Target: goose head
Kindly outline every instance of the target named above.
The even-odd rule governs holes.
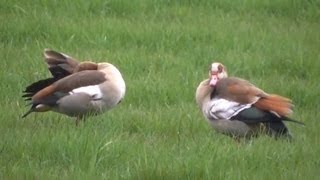
[[[226,69],[224,65],[218,62],[215,62],[211,64],[209,72],[209,81],[210,79],[209,83],[211,87],[215,87],[217,83],[220,79],[228,77],[228,75]]]

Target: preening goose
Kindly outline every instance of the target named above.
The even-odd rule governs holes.
[[[124,98],[126,87],[122,76],[119,70],[113,65],[107,62],[99,63],[95,63],[88,61],[81,63],[74,59],[64,54],[49,50],[45,50],[45,59],[52,76],[52,77],[38,81],[26,87],[23,97],[27,100],[31,100],[30,104],[31,106],[30,110],[22,116],[24,118],[32,112],[38,112],[53,111],[77,118],[76,123],[77,125],[80,119],[86,116],[99,114],[109,110],[114,107]]]
[[[269,94],[258,88],[246,80],[234,77],[228,77],[226,69],[221,63],[216,62],[211,65],[209,72],[209,78],[200,83],[196,91],[196,101],[203,114],[215,130],[221,133],[229,135],[236,138],[245,137],[251,137],[263,133],[267,134],[274,137],[286,137],[291,138],[291,134],[283,121],[289,121],[304,124],[286,117],[292,113],[292,103],[290,99],[277,95]]]

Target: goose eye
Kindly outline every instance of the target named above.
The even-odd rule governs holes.
[[[223,70],[223,67],[224,66],[220,65],[218,67],[218,71],[220,74]]]

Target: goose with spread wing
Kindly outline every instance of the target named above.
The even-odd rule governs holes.
[[[89,61],[81,62],[67,55],[51,50],[46,49],[44,53],[46,62],[51,73],[52,77],[37,81],[26,87],[23,96],[28,101],[30,101],[30,109],[21,117],[25,117],[33,112],[40,112],[53,111],[73,117],[77,117],[76,124],[78,124],[79,120],[89,115],[96,115],[107,111],[115,107],[124,97],[126,89],[125,82],[120,72],[113,64],[107,62],[97,63]]]

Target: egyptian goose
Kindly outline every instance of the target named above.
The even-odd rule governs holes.
[[[291,135],[288,129],[282,121],[289,121],[304,124],[286,117],[292,113],[292,103],[290,99],[277,95],[269,94],[258,88],[246,80],[234,77],[228,77],[226,69],[221,63],[216,62],[211,65],[209,73],[209,78],[201,82],[197,88],[196,93],[196,101],[203,114],[215,130],[221,133],[229,135],[237,139],[244,137],[250,137],[255,136],[261,133],[265,133],[274,137],[286,137],[291,138]]]
[[[86,116],[99,114],[109,110],[117,105],[124,98],[126,87],[122,76],[119,70],[114,65],[105,62],[101,63],[95,63],[88,61],[81,63],[74,59],[64,54],[49,50],[45,50],[45,60],[52,75],[52,77],[38,81],[26,87],[23,97],[27,100],[31,100],[31,109],[22,116],[24,118],[32,112],[38,112],[53,111],[77,118],[76,123],[77,125],[80,120]]]

